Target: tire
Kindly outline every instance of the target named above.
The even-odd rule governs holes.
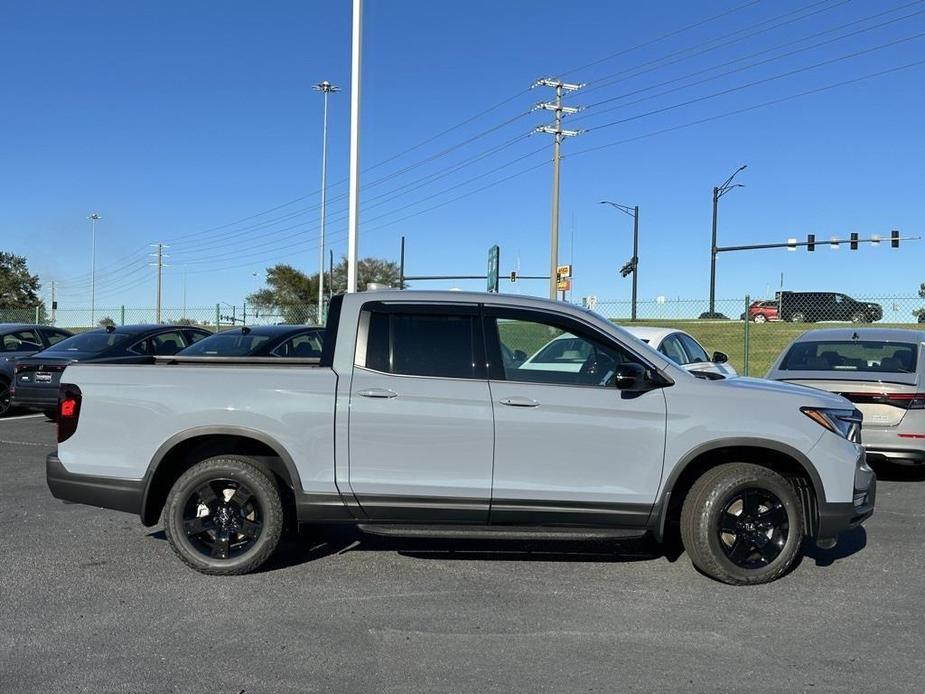
[[[11,402],[10,385],[4,379],[0,379],[0,417],[4,416],[11,410]]]
[[[806,322],[806,317],[804,313],[800,311],[797,311],[792,314],[790,318],[791,322]]]
[[[284,515],[279,491],[273,479],[250,458],[236,455],[221,455],[199,462],[184,473],[171,488],[163,511],[163,524],[170,545],[181,561],[197,571],[210,575],[240,575],[255,571],[272,555],[278,545],[284,524]]]
[[[771,582],[785,574],[798,559],[805,528],[803,509],[795,488],[778,473],[760,466],[746,463],[729,463],[710,469],[695,482],[683,504],[681,518],[681,535],[683,544],[694,566],[713,579],[732,585],[753,585]]]
[[[870,322],[868,317],[866,313],[862,312],[855,312],[851,317],[851,322],[856,323],[865,323]]]
[[[760,314],[756,314],[753,318],[753,322],[758,323],[763,323],[767,321],[767,317],[763,314],[758,313]]]
[[[44,416],[50,421],[54,422],[57,418],[57,410],[43,410]]]

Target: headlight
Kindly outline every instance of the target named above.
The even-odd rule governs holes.
[[[853,442],[860,443],[860,433],[863,415],[857,410],[804,407],[800,410],[812,420],[834,433]]]

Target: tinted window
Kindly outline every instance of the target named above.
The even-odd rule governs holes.
[[[49,345],[54,345],[71,336],[67,332],[46,329],[44,332]]]
[[[458,378],[478,378],[478,373],[475,317],[467,315],[443,315],[424,313],[383,313],[375,312],[370,314],[367,342],[366,367],[380,371],[394,374]]]
[[[39,337],[35,331],[31,330],[25,330],[4,335],[0,340],[0,346],[2,346],[2,351],[12,352],[23,351],[36,351],[42,349],[42,345]]]
[[[200,340],[183,351],[183,356],[225,356],[229,357],[248,356],[252,355],[265,343],[270,339],[267,335],[243,334],[239,331],[230,331],[216,334]]]
[[[657,349],[674,362],[679,365],[688,363],[688,358],[678,338],[678,334],[669,334],[662,342]]]
[[[211,336],[211,333],[203,331],[184,330],[183,333],[186,339],[187,343],[191,345],[196,343],[203,339]]]
[[[125,342],[133,336],[129,334],[113,332],[97,331],[79,334],[63,340],[47,350],[49,352],[56,352],[73,353],[77,352],[90,353],[99,353],[109,348]]]
[[[491,320],[490,329],[496,334],[500,352],[504,380],[566,385],[605,386],[612,384],[615,365],[632,359],[628,353],[613,345],[606,345],[595,337],[580,332],[571,327],[556,323],[555,319],[543,319],[531,320],[499,317]]]
[[[701,363],[710,361],[705,351],[699,343],[691,337],[685,334],[679,333],[677,336],[689,358],[689,363]]]
[[[318,331],[314,331],[309,333],[298,335],[287,340],[273,350],[273,354],[280,357],[299,358],[320,358],[322,349],[322,334]]]
[[[915,373],[916,367],[918,345],[914,344],[876,341],[834,341],[830,342],[800,342],[792,346],[782,362],[780,369],[788,371],[830,371]]]

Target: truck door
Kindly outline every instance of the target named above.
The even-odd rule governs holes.
[[[373,519],[402,521],[487,522],[490,501],[493,437],[492,406],[485,368],[484,346],[477,305],[376,302],[365,305],[361,314],[350,394],[349,419],[349,485],[366,514]]]
[[[631,360],[649,367],[648,363],[606,335],[572,318],[543,311],[486,307],[484,327],[495,416],[495,442],[491,522],[572,524],[634,527],[645,525],[655,500],[662,473],[665,443],[666,401],[661,388],[640,392],[624,392],[613,386],[614,366]]]

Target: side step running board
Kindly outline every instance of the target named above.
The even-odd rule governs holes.
[[[637,539],[646,535],[646,531],[638,529],[524,526],[486,525],[405,525],[404,524],[358,524],[359,529],[366,533],[381,536],[435,538],[470,539],[536,540],[570,540]]]

